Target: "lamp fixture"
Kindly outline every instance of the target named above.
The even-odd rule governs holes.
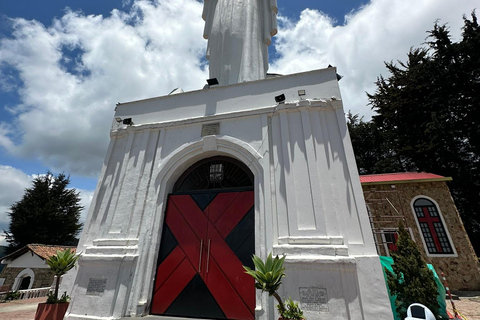
[[[122,122],[122,121],[121,117],[115,117],[116,122],[118,123]]]
[[[132,118],[127,118],[123,119],[123,124],[126,125],[133,125]]]
[[[275,101],[279,104],[280,104],[284,103],[286,99],[284,94],[280,94],[282,95],[275,96]]]
[[[210,78],[212,79],[208,79],[206,80],[209,87],[216,86],[214,85],[219,85],[219,83],[217,79],[218,78]]]
[[[298,90],[298,95],[301,96],[305,96],[306,95],[306,91],[302,89],[303,90]]]

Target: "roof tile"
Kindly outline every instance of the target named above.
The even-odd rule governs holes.
[[[379,174],[365,175],[361,175],[360,178],[361,183],[391,182],[407,181],[418,180],[439,180],[446,181],[444,179],[451,180],[447,178],[439,175],[423,172],[405,172],[403,173],[393,173]]]
[[[74,252],[76,252],[76,247],[67,246],[49,245],[35,244],[32,244],[28,245],[29,249],[42,258],[45,259],[49,258],[51,256],[55,255],[57,251],[62,251],[68,249],[69,249]]]

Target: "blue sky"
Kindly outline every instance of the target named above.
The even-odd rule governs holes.
[[[54,19],[62,18],[68,8],[73,11],[80,11],[84,15],[100,15],[108,17],[113,9],[125,11],[131,10],[133,1],[103,0],[49,0],[43,1],[18,0],[14,1],[0,1],[0,36],[7,38],[12,36],[12,19],[19,18],[38,21],[45,27],[51,26]],[[306,0],[278,0],[281,14],[293,20],[298,20],[301,13],[305,8],[319,9],[334,19],[336,24],[343,24],[345,15],[358,9],[369,1],[363,0],[321,1],[321,7],[318,1]],[[53,170],[47,164],[40,162],[34,157],[17,157],[3,151],[0,155],[0,164],[21,168],[28,175],[44,173],[48,170]],[[7,111],[5,107],[17,105],[22,103],[18,90],[0,90],[0,119],[6,122],[12,121],[12,113]],[[72,174],[72,181],[77,188],[84,188],[93,189],[96,182],[95,178],[86,178]],[[13,76],[9,80],[17,86],[22,87],[22,81],[19,77],[17,70],[5,64],[2,69],[4,73]],[[270,50],[271,54],[275,55],[275,50]]]
[[[20,0],[10,1],[0,0],[0,230],[9,227],[6,212],[11,204],[21,198],[25,187],[29,187],[32,177],[50,170],[55,173],[64,172],[71,175],[72,186],[81,191],[83,204],[88,208],[96,183],[109,140],[109,130],[116,102],[133,100],[168,94],[175,87],[192,90],[201,88],[207,76],[204,54],[206,43],[202,38],[201,2],[193,0],[117,0],[46,0],[42,1]],[[333,64],[344,77],[340,83],[345,110],[370,117],[371,113],[365,93],[375,91],[374,82],[377,76],[385,72],[383,61],[404,60],[409,49],[421,45],[436,20],[449,24],[454,39],[459,37],[463,14],[469,14],[478,5],[472,0],[327,0],[278,0],[280,30],[271,47],[270,72],[286,74],[321,68]]]

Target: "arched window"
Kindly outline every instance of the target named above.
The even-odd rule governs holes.
[[[174,187],[174,192],[181,192],[199,190],[222,189],[249,187],[253,187],[253,175],[246,165],[237,160],[231,158],[218,156],[220,157],[213,157],[201,160],[190,167],[177,181]]]
[[[428,255],[448,255],[455,254],[448,234],[443,223],[441,215],[435,203],[425,198],[419,198],[414,201],[413,206],[418,225],[422,234]]]

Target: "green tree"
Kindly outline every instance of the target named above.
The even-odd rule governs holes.
[[[79,222],[80,214],[83,207],[79,205],[80,201],[79,193],[74,189],[67,188],[70,182],[69,178],[62,174],[55,176],[49,172],[46,174],[38,177],[33,180],[33,187],[25,189],[25,193],[22,199],[12,205],[8,214],[11,220],[8,231],[5,231],[7,240],[9,244],[8,252],[12,252],[28,244],[32,243],[66,245],[74,245],[77,241],[76,237],[82,228],[82,223]]]
[[[396,310],[402,320],[406,318],[408,306],[414,303],[421,303],[430,309],[434,314],[437,319],[439,307],[437,299],[437,289],[433,273],[427,266],[420,253],[416,245],[410,237],[409,233],[405,229],[403,225],[399,225],[399,237],[397,243],[398,251],[390,253],[395,263],[392,266],[394,273],[386,269],[388,287],[390,291],[391,295],[396,295]]]
[[[380,76],[376,81],[377,88],[375,94],[368,94],[370,104],[375,113],[371,121],[364,123],[358,118],[349,120],[353,146],[362,173],[382,173],[396,171],[425,171],[454,178],[449,187],[475,250],[480,254],[480,168],[480,52],[480,30],[475,12],[472,12],[471,19],[464,17],[462,40],[452,43],[447,25],[435,25],[429,33],[424,47],[411,49],[407,56],[407,62],[385,63],[389,77]],[[366,135],[375,143],[366,143],[357,137]]]
[[[390,142],[386,133],[378,129],[374,121],[365,122],[358,114],[354,115],[349,111],[347,114],[347,126],[349,130],[351,141],[355,151],[355,155],[358,168],[360,174],[371,174],[389,172],[399,172],[404,171],[400,159],[397,157],[395,149],[389,146]]]

